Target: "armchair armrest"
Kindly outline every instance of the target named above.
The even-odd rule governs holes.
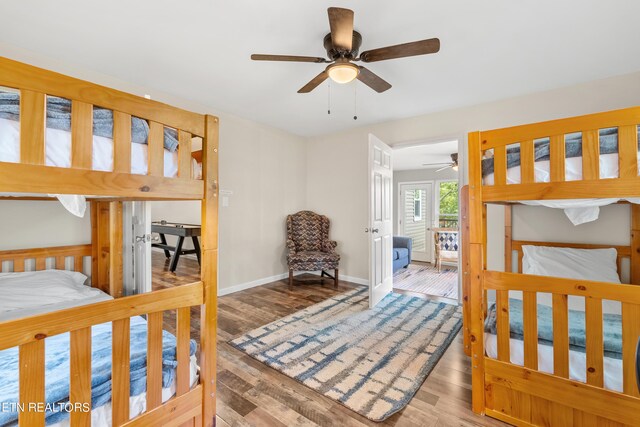
[[[287,239],[286,244],[288,251],[288,255],[290,256],[294,254],[295,254],[296,250],[295,244],[293,240],[291,239]]]
[[[331,253],[334,252],[337,245],[337,242],[332,240],[327,240],[323,242],[323,248],[322,246],[323,252]]]
[[[407,237],[395,236],[393,238],[393,248],[404,248],[408,249],[408,254],[409,262],[411,262],[412,256],[412,238]]]

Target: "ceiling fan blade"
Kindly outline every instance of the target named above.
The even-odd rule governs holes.
[[[327,71],[326,73],[326,70],[320,73],[304,86],[300,89],[299,88],[298,93],[309,93],[323,82],[329,77]]]
[[[429,166],[446,165],[451,165],[451,163],[449,162],[438,162],[440,163],[436,163],[422,164],[422,166]]]
[[[359,80],[374,90],[379,93],[383,92],[393,87],[387,82],[377,75],[366,68],[359,66],[360,71],[357,77]]]
[[[438,52],[440,48],[440,42],[438,38],[429,39],[391,46],[371,50],[363,52],[360,56],[360,59],[364,62],[373,62],[385,60],[421,55],[429,54]]]
[[[447,169],[452,167],[454,165],[449,164],[451,165],[446,166],[435,171],[435,172],[439,172]]]
[[[351,51],[352,48],[353,32],[354,12],[349,9],[330,7],[328,11],[332,42],[335,48],[347,52]]]
[[[329,62],[325,58],[317,57],[297,56],[291,55],[280,55],[258,54],[254,54],[250,56],[252,60],[263,61],[278,61],[299,62],[320,63],[324,63]]]

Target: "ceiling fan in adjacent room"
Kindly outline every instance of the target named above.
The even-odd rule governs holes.
[[[324,48],[326,49],[328,58],[284,55],[273,55],[255,54],[251,55],[251,60],[326,63],[330,64],[324,70],[298,91],[298,93],[309,93],[328,78],[330,78],[337,83],[349,83],[356,78],[374,90],[380,93],[392,88],[390,84],[365,67],[356,64],[353,62],[361,61],[365,63],[435,53],[440,50],[440,42],[438,38],[434,38],[391,46],[366,51],[359,54],[359,49],[362,43],[362,35],[353,29],[354,12],[348,9],[331,7],[328,11],[331,32],[324,37]]]
[[[435,171],[438,172],[448,169],[449,167],[455,171],[459,170],[458,169],[458,153],[453,153],[450,155],[452,160],[451,162],[444,163],[446,162],[423,164],[421,165],[423,166],[432,166],[445,165],[445,166]]]

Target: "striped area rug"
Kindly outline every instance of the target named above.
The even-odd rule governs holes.
[[[229,341],[231,345],[273,368],[338,402],[373,421],[382,421],[406,406],[417,391],[454,338],[461,326],[461,309],[457,306],[394,293],[390,294],[374,309],[368,309],[368,287],[364,287],[336,296]]]
[[[433,264],[409,264],[409,267],[397,271],[393,277],[393,288],[398,289],[457,299],[458,297],[458,275],[456,267],[443,266],[440,274]]]

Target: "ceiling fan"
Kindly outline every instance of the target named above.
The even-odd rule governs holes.
[[[353,63],[359,61],[366,63],[399,58],[436,53],[440,48],[440,42],[438,38],[434,38],[375,49],[363,52],[358,56],[362,40],[361,34],[353,30],[354,12],[348,9],[331,7],[328,11],[331,32],[324,37],[324,48],[326,49],[328,58],[284,55],[273,55],[255,54],[251,55],[251,60],[326,63],[330,64],[324,70],[298,91],[298,93],[309,93],[327,79],[331,78],[334,82],[343,84],[351,82],[356,78],[374,90],[380,93],[390,89],[391,85],[368,69]]]
[[[458,169],[458,153],[453,153],[449,156],[451,156],[452,162],[448,163],[440,162],[442,163],[436,163],[422,164],[422,166],[430,166],[445,165],[445,166],[435,171],[439,172],[449,168],[451,168],[455,171],[459,170]]]

